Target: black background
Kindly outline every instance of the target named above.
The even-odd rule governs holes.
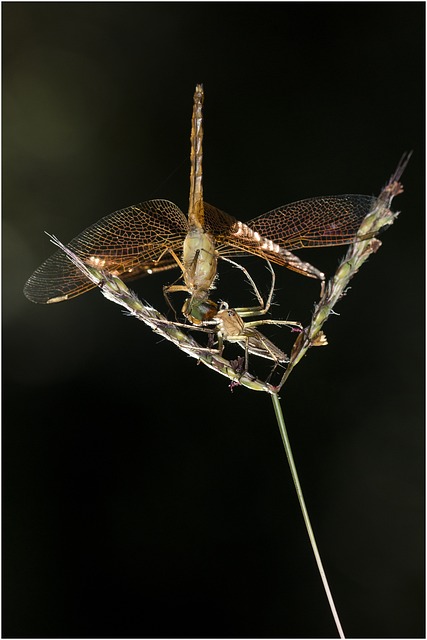
[[[190,359],[94,292],[63,305],[35,306],[21,295],[25,279],[52,251],[44,229],[66,241],[110,211],[154,197],[168,198],[187,211],[190,119],[195,83],[205,83],[205,198],[243,221],[290,201],[312,196],[345,193],[378,194],[405,150],[415,150],[403,180],[406,192],[393,202],[402,215],[382,237],[383,245],[353,281],[352,288],[326,326],[329,348],[311,350],[282,391],[282,404],[310,514],[344,629],[349,637],[420,637],[424,635],[424,482],[423,400],[424,382],[424,3],[220,3],[156,4],[134,3],[5,3],[3,15],[3,637],[59,637],[335,637],[336,633],[303,525],[269,396],[244,389],[228,390],[228,381]],[[318,283],[279,268],[274,316],[307,321],[318,294]],[[217,295],[236,305],[248,304],[249,287],[222,265]],[[167,272],[134,284],[140,295],[165,312],[161,288],[176,277]],[[343,249],[322,249],[302,256],[332,274]],[[266,291],[269,278],[255,259],[246,263]],[[290,333],[275,327],[268,335],[288,350]]]

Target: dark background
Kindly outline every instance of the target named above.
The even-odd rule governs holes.
[[[3,3],[3,637],[336,637],[335,631],[302,520],[269,397],[240,388],[230,392],[226,380],[190,359],[94,291],[65,305],[35,306],[21,292],[26,278],[52,251],[44,229],[67,241],[97,219],[121,207],[155,197],[168,198],[187,211],[190,119],[195,83],[205,83],[205,199],[245,221],[279,205],[310,196],[345,193],[378,194],[406,149],[415,151],[404,177],[405,193],[393,202],[402,215],[382,237],[383,245],[353,281],[352,288],[326,326],[329,348],[313,350],[296,369],[282,393],[282,404],[310,514],[344,629],[349,637],[424,637],[424,197],[424,3],[249,3],[227,4]],[[279,268],[274,316],[307,321],[318,294],[318,283]],[[236,305],[248,304],[249,287],[222,265],[217,295]],[[161,286],[176,279],[170,272],[134,284],[140,295],[165,312]],[[332,274],[344,249],[322,249],[302,256]],[[246,263],[265,291],[270,280],[255,259]],[[275,327],[268,335],[288,350],[290,333]]]

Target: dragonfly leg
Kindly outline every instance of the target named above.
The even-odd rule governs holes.
[[[177,317],[177,313],[170,299],[169,294],[169,293],[180,292],[188,292],[188,288],[184,285],[180,285],[175,284],[171,285],[165,285],[163,288],[163,294],[166,301],[171,310],[174,312],[176,318]]]
[[[159,257],[154,261],[159,263],[161,259],[168,253],[170,254],[177,264],[177,265],[181,270],[183,273],[183,266],[181,261],[177,255],[174,250],[169,247],[165,247],[163,251]]]

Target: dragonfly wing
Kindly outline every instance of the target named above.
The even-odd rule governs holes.
[[[330,196],[312,198],[285,205],[251,220],[246,223],[242,223],[225,213],[205,203],[205,225],[211,227],[216,239],[218,251],[220,255],[237,257],[244,254],[253,254],[307,276],[323,279],[323,274],[310,264],[302,261],[289,250],[302,248],[321,247],[349,244],[353,241],[363,219],[373,207],[377,199],[370,196],[352,195]]]
[[[295,250],[300,248],[321,247],[343,245],[352,243],[363,219],[373,208],[378,199],[372,196],[350,194],[344,195],[309,198],[280,207],[251,220],[246,224],[252,229],[288,250]]]
[[[177,206],[171,202],[163,200],[151,200],[119,210],[103,218],[82,232],[68,244],[69,248],[88,265],[109,271],[125,280],[131,280],[154,272],[172,268],[177,265],[168,250],[180,251],[187,231],[187,218]],[[37,303],[57,302],[73,298],[95,287],[67,257],[60,249],[50,257],[34,272],[25,285],[24,292],[28,299]]]

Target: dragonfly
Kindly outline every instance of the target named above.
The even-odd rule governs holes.
[[[194,94],[190,141],[190,191],[188,216],[175,204],[169,200],[155,199],[121,209],[106,216],[77,235],[67,246],[87,265],[102,269],[127,281],[175,268],[180,268],[182,282],[164,287],[165,295],[181,290],[188,293],[182,312],[187,321],[195,325],[201,325],[215,317],[220,307],[209,297],[217,275],[218,258],[228,259],[254,255],[308,277],[325,282],[325,275],[315,267],[297,257],[293,251],[303,248],[338,246],[352,243],[361,222],[377,201],[373,196],[351,194],[310,198],[284,205],[261,215],[245,223],[204,201],[203,196],[203,85],[197,84]],[[25,284],[24,293],[31,302],[51,304],[69,300],[95,287],[62,252],[58,250],[34,272]]]

